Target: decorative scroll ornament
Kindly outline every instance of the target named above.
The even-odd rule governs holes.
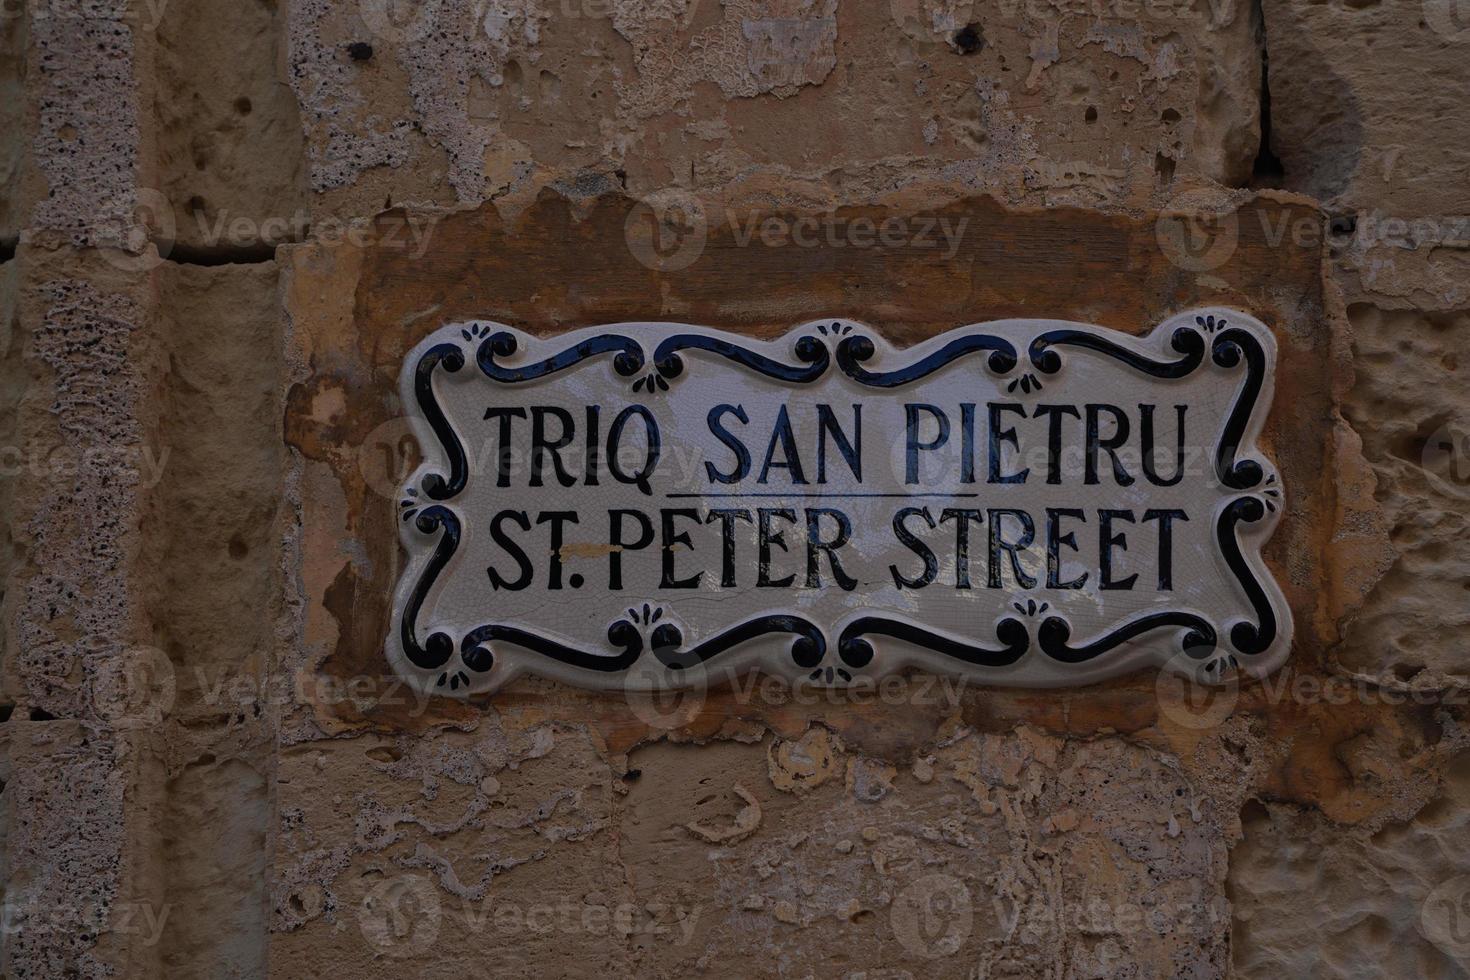
[[[960,675],[979,684],[1040,687],[1083,684],[1155,664],[1207,680],[1272,671],[1290,651],[1291,613],[1259,555],[1285,504],[1278,472],[1255,445],[1271,400],[1276,343],[1269,328],[1241,312],[1213,309],[1177,315],[1142,337],[1060,320],[1005,320],[961,328],[902,350],[848,319],[815,320],[772,342],[682,324],[626,323],[540,338],[480,320],[441,328],[409,353],[401,391],[425,457],[399,500],[404,565],[385,649],[396,670],[424,688],[458,696],[491,690],[524,673],[597,689],[674,688],[757,669],[819,684],[848,684],[911,667]]]

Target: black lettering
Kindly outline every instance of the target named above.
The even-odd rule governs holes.
[[[981,511],[977,509],[968,509],[946,508],[941,512],[940,523],[949,520],[956,520],[956,589],[971,589],[972,585],[970,577],[969,530],[969,523],[981,524],[983,520]]]
[[[1035,408],[1033,417],[1047,416],[1048,420],[1047,456],[1048,464],[1046,481],[1048,485],[1057,485],[1062,483],[1061,461],[1062,439],[1062,418],[1067,415],[1080,419],[1082,415],[1075,406],[1042,404]]]
[[[789,418],[787,406],[783,404],[780,409],[774,426],[765,456],[762,470],[756,482],[763,484],[767,483],[770,470],[774,468],[788,470],[793,485],[803,485],[807,483],[805,479],[794,435]],[[773,458],[779,444],[784,459],[778,462]]]
[[[531,409],[532,425],[532,441],[530,486],[539,487],[543,485],[542,471],[545,457],[549,455],[557,481],[564,487],[574,486],[576,479],[566,471],[560,456],[560,450],[570,444],[574,437],[574,424],[571,413],[562,408],[537,406]],[[548,416],[556,418],[560,426],[560,433],[556,440],[548,440],[546,432],[546,420]]]
[[[1121,409],[1113,405],[1089,403],[1086,407],[1086,448],[1084,484],[1096,485],[1100,482],[1098,476],[1098,458],[1099,450],[1106,452],[1110,458],[1116,482],[1122,487],[1134,484],[1134,477],[1127,472],[1116,452],[1127,440],[1129,433],[1129,424],[1126,416]],[[1113,435],[1105,440],[1100,437],[1100,416],[1104,411],[1113,417],[1115,429]]]
[[[1166,480],[1159,477],[1156,467],[1155,448],[1155,431],[1154,414],[1156,406],[1152,404],[1140,404],[1140,431],[1142,462],[1142,467],[1145,477],[1156,486],[1172,486],[1177,484],[1183,479],[1185,460],[1185,418],[1187,405],[1175,405],[1177,416],[1177,439],[1176,462],[1173,476]]]
[[[624,552],[644,549],[654,540],[654,531],[651,520],[640,511],[628,509],[609,509],[609,590],[623,590],[623,560]],[[622,525],[624,517],[633,517],[639,525],[639,536],[637,541],[631,542],[624,541]]]
[[[521,526],[522,530],[529,531],[532,526],[526,511],[500,511],[490,522],[491,539],[506,552],[518,566],[518,576],[512,581],[501,576],[493,566],[486,569],[493,589],[522,590],[530,583],[533,572],[532,566],[524,550],[506,534],[502,525],[508,520],[513,521]]]
[[[919,479],[918,451],[930,451],[938,448],[945,444],[949,438],[950,424],[944,412],[934,405],[926,404],[905,404],[906,422],[906,484],[916,484]],[[918,435],[920,412],[928,412],[938,423],[938,433],[932,442],[920,442]]]
[[[818,460],[818,483],[826,483],[827,446],[829,434],[856,481],[862,482],[861,467],[862,427],[861,420],[861,404],[853,403],[853,437],[850,441],[840,427],[830,406],[825,404],[817,405],[819,429]]]
[[[609,430],[607,442],[608,469],[613,477],[623,484],[636,484],[645,495],[653,494],[647,479],[656,467],[661,452],[659,425],[650,411],[642,405],[634,405],[626,408],[618,414]],[[634,473],[627,473],[623,468],[618,451],[624,430],[630,418],[636,415],[643,420],[646,432],[646,447],[643,465]]]
[[[1142,521],[1159,520],[1158,567],[1158,591],[1172,591],[1172,521],[1177,520],[1188,522],[1189,518],[1183,510],[1175,509],[1149,509],[1143,514]]]
[[[1081,589],[1089,577],[1086,571],[1080,577],[1064,582],[1060,581],[1061,558],[1060,550],[1063,546],[1077,551],[1075,532],[1060,533],[1060,525],[1063,518],[1081,519],[1085,524],[1085,515],[1082,510],[1070,508],[1047,508],[1047,587],[1051,589]]]
[[[975,484],[975,403],[961,403],[961,409],[962,454],[961,465],[961,483],[966,484]]]
[[[1029,468],[1015,473],[1001,474],[1002,457],[1001,444],[1006,441],[1019,451],[1019,442],[1015,428],[1003,429],[1001,419],[1002,412],[1013,412],[1024,418],[1027,414],[1023,405],[1011,403],[991,403],[987,405],[989,425],[989,459],[988,482],[992,484],[1023,484],[1029,475]]]
[[[1036,579],[1024,571],[1018,552],[1029,547],[1035,540],[1034,522],[1029,513],[1023,510],[1006,508],[998,509],[993,508],[986,511],[989,524],[988,549],[988,588],[1003,588],[1003,567],[1001,563],[1001,552],[1007,552],[1014,578],[1021,588],[1030,589],[1035,587]],[[1012,542],[1006,541],[1003,532],[1002,518],[1008,516],[1013,517],[1021,523],[1022,531],[1020,539]]]
[[[675,532],[674,519],[684,519],[700,523],[700,515],[695,509],[663,509],[661,513],[662,545],[662,570],[660,587],[667,589],[685,589],[698,587],[703,575],[702,569],[691,577],[680,579],[675,576],[675,545],[682,545],[692,550],[694,544],[688,531]]]
[[[1135,523],[1132,510],[1099,509],[1100,534],[1100,577],[1099,588],[1103,590],[1131,590],[1138,576],[1136,573],[1120,581],[1113,581],[1113,557],[1112,550],[1115,545],[1122,552],[1127,550],[1126,534],[1122,533],[1112,534],[1112,521],[1117,520]]]
[[[487,408],[484,416],[485,420],[499,419],[497,458],[497,487],[504,488],[511,486],[510,476],[511,464],[513,456],[513,418],[527,418],[526,409],[521,407]]]
[[[825,554],[828,559],[834,579],[843,591],[853,591],[858,581],[844,570],[836,552],[850,540],[852,529],[851,519],[840,510],[825,508],[809,508],[806,513],[807,533],[807,563],[806,588],[821,588],[820,555]],[[820,526],[821,517],[831,516],[837,523],[837,536],[831,541],[822,541]]]
[[[773,531],[772,520],[778,517],[794,525],[796,521],[795,512],[789,509],[758,508],[758,570],[757,587],[782,588],[790,587],[795,579],[794,573],[779,580],[771,580],[770,571],[773,545],[784,551],[789,551],[783,532]]]
[[[898,540],[920,557],[924,564],[924,570],[918,578],[911,578],[901,573],[896,565],[891,564],[889,569],[895,583],[900,588],[924,588],[933,582],[939,571],[938,561],[932,549],[923,541],[907,529],[905,522],[910,517],[919,515],[932,530],[937,525],[927,507],[905,507],[895,513],[892,522],[893,531]]]
[[[736,587],[735,564],[735,520],[743,520],[748,523],[754,523],[749,509],[717,509],[710,511],[706,519],[707,524],[718,519],[722,525],[722,566],[721,587],[732,588]]]
[[[564,524],[579,524],[578,515],[571,511],[552,511],[539,513],[535,524],[550,523],[550,562],[548,576],[548,590],[559,590],[563,588],[562,581],[563,564],[561,551],[564,541]]]
[[[598,474],[600,442],[599,438],[600,418],[600,406],[590,404],[586,409],[585,462],[585,486],[599,486]]]
[[[742,405],[720,404],[711,409],[707,416],[707,424],[710,431],[722,443],[736,454],[736,468],[727,474],[719,471],[711,461],[705,461],[705,467],[708,479],[713,483],[731,484],[739,482],[749,474],[751,467],[751,457],[748,450],[738,437],[727,430],[720,421],[722,416],[730,414],[744,424],[748,424],[749,419]]]

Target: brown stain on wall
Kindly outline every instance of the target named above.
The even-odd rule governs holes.
[[[1239,243],[1220,267],[1196,274],[1173,263],[1161,244],[1156,215],[1132,216],[1061,209],[1011,210],[986,197],[948,201],[910,190],[874,205],[838,209],[838,221],[932,220],[965,229],[952,256],[917,246],[800,248],[737,238],[758,206],[712,214],[704,250],[690,267],[663,273],[642,265],[624,241],[634,200],[613,195],[575,201],[545,190],[530,208],[510,218],[489,207],[446,215],[434,230],[428,259],[416,259],[401,247],[370,246],[340,263],[345,274],[322,281],[340,291],[334,316],[311,325],[304,339],[310,374],[288,392],[287,439],[338,488],[331,502],[305,493],[306,524],[323,521],[349,538],[357,558],[332,564],[307,555],[307,593],[332,625],[316,670],[340,678],[390,675],[381,647],[401,560],[392,501],[369,486],[353,447],[402,414],[396,381],[403,357],[425,334],[456,319],[491,319],[546,336],[595,323],[658,319],[697,323],[768,339],[810,319],[839,315],[865,322],[902,347],[963,324],[1008,317],[1047,317],[1090,322],[1137,334],[1192,306],[1227,305],[1248,311],[1274,329],[1279,345],[1275,402],[1261,444],[1282,470],[1288,509],[1264,553],[1297,619],[1290,670],[1319,673],[1354,597],[1333,593],[1338,559],[1340,471],[1362,468],[1360,459],[1338,459],[1344,349],[1322,296],[1320,248],[1279,233],[1295,222],[1321,223],[1321,212],[1300,198],[1259,196],[1234,213]],[[1083,738],[1115,731],[1163,744],[1153,670],[1069,692],[965,689],[948,711],[918,712],[884,704],[828,706],[752,704],[717,690],[673,736],[702,739],[771,731],[799,733],[813,720],[828,725],[865,753],[898,761],[930,743],[956,718],[982,731],[1005,732],[1021,725]],[[595,728],[610,751],[620,753],[661,734],[633,718],[622,700],[524,680],[470,704],[437,697],[421,717],[407,704],[318,703],[316,721],[327,730],[415,730],[465,724],[490,707],[578,720]],[[1347,790],[1347,781],[1322,760],[1345,733],[1346,717],[1278,717],[1245,690],[1239,710],[1291,728],[1290,750],[1270,789],[1284,797],[1316,802]],[[312,413],[327,392],[346,407],[325,420]],[[1358,553],[1386,543],[1349,534]],[[297,263],[322,261],[304,251]]]

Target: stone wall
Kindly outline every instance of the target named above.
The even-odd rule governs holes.
[[[0,855],[4,868],[3,977],[630,976],[1459,976],[1470,972],[1466,642],[1470,640],[1470,400],[1458,344],[1470,307],[1470,22],[1451,0],[877,0],[17,0],[0,5],[0,576]],[[756,685],[672,706],[527,681],[479,702],[425,699],[394,685],[380,656],[385,604],[398,570],[392,492],[407,433],[392,389],[405,351],[442,322],[478,315],[545,332],[617,319],[688,320],[771,337],[814,315],[850,315],[905,341],[996,316],[1064,316],[1134,331],[1205,300],[1256,310],[1289,341],[1299,370],[1277,397],[1282,452],[1313,468],[1268,556],[1298,610],[1298,649],[1278,676],[1228,686],[1205,701],[1154,672],[1074,691],[992,691],[910,676],[889,697],[801,699]],[[855,242],[854,221],[967,219],[964,242],[934,253]],[[838,229],[812,249],[761,237],[769,218]]]

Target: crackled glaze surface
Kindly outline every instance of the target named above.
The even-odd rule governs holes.
[[[1067,321],[1007,320],[959,328],[899,351],[860,322],[817,320],[771,342],[680,324],[630,323],[590,328],[545,341],[481,320],[447,325],[409,352],[400,386],[426,459],[403,488],[400,531],[410,557],[399,582],[387,650],[396,670],[426,691],[478,693],[529,672],[599,689],[702,686],[752,669],[817,683],[872,681],[913,665],[989,684],[1044,687],[1087,683],[1152,663],[1208,680],[1271,672],[1290,650],[1290,610],[1258,557],[1283,502],[1279,473],[1253,449],[1270,405],[1277,345],[1268,327],[1237,311],[1205,310],[1176,315],[1142,339]]]

